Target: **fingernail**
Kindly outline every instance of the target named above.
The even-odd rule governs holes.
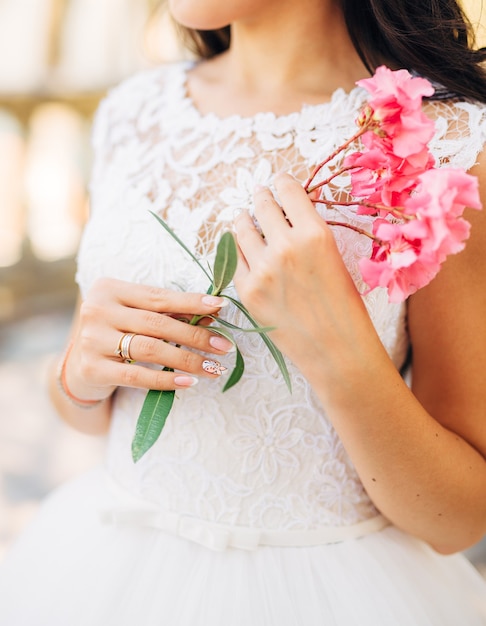
[[[268,188],[260,184],[256,184],[254,188],[254,193],[255,193],[266,190]]]
[[[218,335],[214,335],[210,337],[209,342],[211,346],[221,351],[227,352],[227,353],[235,351],[235,347],[233,343],[227,339]]]
[[[174,383],[179,386],[188,387],[194,386],[198,384],[199,381],[198,378],[191,376],[183,375],[179,375],[174,377]]]
[[[213,360],[209,360],[204,360],[202,364],[202,368],[205,372],[220,376],[228,369],[222,365],[219,361]]]
[[[289,177],[293,180],[297,180],[295,176],[289,171],[280,170],[275,176],[275,180],[284,177]]]
[[[205,295],[202,299],[203,303],[209,306],[222,308],[228,305],[228,300],[224,298],[216,296],[209,295]]]

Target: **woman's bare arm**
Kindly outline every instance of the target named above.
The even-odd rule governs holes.
[[[409,320],[414,353],[414,393],[407,387],[382,345],[358,293],[342,261],[330,231],[306,197],[298,183],[287,176],[276,178],[276,187],[284,209],[294,228],[289,227],[268,189],[256,193],[256,215],[266,236],[263,242],[246,215],[239,216],[236,227],[243,257],[236,280],[241,299],[262,324],[278,327],[272,334],[275,341],[302,371],[318,395],[352,459],[364,485],[377,507],[398,527],[425,540],[441,552],[457,552],[479,540],[486,531],[486,435],[485,420],[486,386],[482,380],[486,355],[486,213],[475,214],[473,232],[465,251],[447,261],[437,279],[410,299]]]

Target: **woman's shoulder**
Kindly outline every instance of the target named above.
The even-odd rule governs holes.
[[[111,130],[132,124],[135,119],[139,120],[143,113],[161,111],[172,99],[175,104],[176,96],[183,92],[186,72],[191,63],[186,61],[168,63],[142,70],[126,78],[109,89],[99,105],[94,119],[93,142],[104,141],[108,132]]]
[[[179,80],[184,82],[186,70],[193,64],[187,61],[179,61],[177,62],[165,63],[152,67],[141,70],[131,75],[109,89],[105,99],[113,101],[131,99],[143,100],[147,96],[163,91],[175,81]]]

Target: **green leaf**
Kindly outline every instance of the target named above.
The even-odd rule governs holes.
[[[232,335],[229,331],[224,328],[219,327],[210,325],[208,328],[208,330],[224,337],[230,341],[233,345],[233,346],[237,347],[234,339]],[[220,324],[222,320],[215,318]]]
[[[236,359],[235,366],[231,374],[227,380],[224,386],[222,391],[225,392],[236,384],[241,378],[243,374],[244,370],[244,361],[240,351],[237,345],[235,343],[236,351]]]
[[[196,263],[200,268],[212,284],[213,279],[198,259],[187,247],[183,242],[174,232],[163,219],[159,217],[155,212],[149,211],[163,227],[171,236],[185,251]]]
[[[214,265],[214,281],[213,294],[219,294],[232,280],[236,270],[238,257],[235,240],[233,234],[229,232],[225,232],[220,239],[217,247]]]
[[[212,315],[207,316],[208,317],[228,328],[241,332],[248,333],[264,333],[269,332],[275,329],[275,327],[261,327],[259,326],[251,328],[242,328],[229,322],[225,320]],[[210,326],[209,328],[212,329],[216,327]]]
[[[175,394],[174,390],[163,391],[153,390],[149,390],[147,394],[140,414],[137,422],[135,434],[132,443],[132,457],[134,462],[140,460],[145,453],[150,449],[157,440],[165,424],[168,415],[173,405]],[[174,371],[168,369],[165,371]]]
[[[218,334],[228,339],[232,343],[236,350],[236,359],[234,368],[226,382],[222,390],[224,392],[226,391],[236,384],[242,377],[244,370],[244,360],[238,347],[231,333],[224,328],[211,326],[210,330],[216,334]],[[217,320],[220,322],[223,320]]]
[[[292,394],[292,389],[290,377],[283,355],[278,349],[270,338],[265,333],[261,333],[261,337],[275,360],[282,374],[288,389]],[[255,328],[259,327],[258,323],[254,319],[243,304],[236,299],[223,293],[223,296],[230,300],[245,316]]]

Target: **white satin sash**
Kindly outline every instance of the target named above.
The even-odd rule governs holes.
[[[303,547],[335,543],[358,538],[381,530],[391,524],[382,514],[352,525],[322,527],[310,530],[276,530],[233,525],[225,525],[162,509],[147,501],[134,496],[107,477],[109,487],[115,498],[116,504],[100,511],[100,518],[103,523],[108,524],[147,527],[165,531],[194,542],[213,550],[221,551],[230,548],[252,550],[260,546]]]

